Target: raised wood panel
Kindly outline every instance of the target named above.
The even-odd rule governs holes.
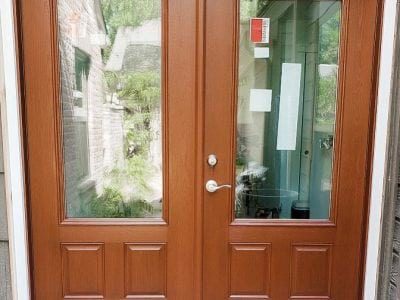
[[[267,296],[261,296],[255,295],[257,296],[251,295],[231,295],[229,299],[232,300],[260,300],[271,299]]]
[[[61,244],[62,258],[62,278],[64,299],[100,299],[104,298],[104,244]]]
[[[259,244],[235,243],[231,245],[230,290],[230,299],[268,299],[270,282],[271,249],[270,244]]]
[[[146,299],[164,299],[166,296],[166,244],[125,244],[125,293],[127,298]]]
[[[330,299],[331,272],[332,250],[332,245],[326,244],[313,244],[307,245],[292,245],[291,270],[291,299],[318,299]]]

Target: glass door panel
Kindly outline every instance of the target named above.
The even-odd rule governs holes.
[[[66,218],[153,218],[162,216],[163,192],[163,166],[162,81],[163,77],[162,56],[162,0],[139,1],[135,0],[116,1],[112,0],[90,1],[58,1],[59,42],[61,71],[62,109]]]
[[[240,0],[238,89],[237,94],[236,185],[235,210],[236,218],[253,219],[326,219],[330,217],[332,181],[332,169],[338,82],[339,39],[341,14],[341,1],[270,1]]]

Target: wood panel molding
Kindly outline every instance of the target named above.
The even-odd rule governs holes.
[[[331,276],[332,256],[332,245],[328,244],[294,244],[292,247],[291,256],[290,295],[290,299],[314,299],[330,299]]]
[[[157,244],[130,243],[125,245],[125,261],[124,265],[125,279],[125,290],[126,298],[143,299],[166,299],[166,284],[167,248],[165,243]]]
[[[63,243],[61,244],[62,260],[62,277],[63,293],[64,299],[103,299],[104,297],[105,269],[104,271],[104,244],[82,244],[72,243],[74,244]]]
[[[230,261],[230,299],[268,299],[270,290],[271,257],[271,244],[232,243],[230,249],[231,260]]]

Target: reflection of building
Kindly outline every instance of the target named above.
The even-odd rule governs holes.
[[[119,27],[112,48],[110,56],[104,70],[124,73],[137,73],[154,72],[159,74],[161,69],[161,40],[162,33],[161,18],[146,20],[140,26],[134,27],[129,26],[123,27]],[[151,122],[150,126],[153,138],[150,143],[150,159],[153,166],[157,170],[148,182],[152,192],[147,200],[151,201],[160,199],[162,196],[162,149],[161,114],[160,105],[152,110]]]
[[[102,15],[100,1],[60,0],[58,4],[59,34],[61,56],[63,119],[66,196],[68,197],[69,209],[79,214],[78,199],[94,191],[101,192],[105,167],[111,167],[115,162],[123,160],[123,108],[113,103],[108,103],[105,96],[103,72],[102,49],[108,42],[104,20]]]
[[[143,22],[142,26],[134,27],[120,27],[118,30],[110,57],[106,65],[106,70],[111,71],[133,71],[137,72],[150,70],[158,72],[161,68],[160,64],[161,62],[160,56],[161,54],[161,19],[154,19]]]

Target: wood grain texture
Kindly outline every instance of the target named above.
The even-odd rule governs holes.
[[[104,244],[64,244],[61,245],[62,257],[62,271],[63,293],[64,299],[83,298],[104,298],[105,271],[104,264]]]
[[[64,201],[60,114],[60,96],[59,59],[57,35],[57,0],[20,0],[19,16],[21,19],[23,71],[23,82],[26,156],[27,160],[27,190],[30,219],[33,286],[33,299],[62,299],[62,254],[60,250],[60,243],[75,244],[104,243],[104,299],[125,299],[124,272],[124,243],[168,243],[166,278],[166,292],[169,299],[185,300],[194,298],[194,222],[196,199],[195,175],[196,165],[197,154],[196,115],[197,101],[196,71],[197,1],[189,0],[163,1],[164,35],[164,91],[165,102],[163,107],[164,133],[164,195],[168,202],[165,206],[164,221],[144,220],[140,221],[108,220],[65,220]]]
[[[271,254],[271,248],[269,244],[246,244],[231,244],[230,281],[230,299],[236,299],[247,296],[257,296],[261,298],[267,299],[269,294],[270,288]]]
[[[292,245],[291,266],[291,299],[297,299],[303,297],[307,297],[311,296],[319,299],[330,298],[331,269],[332,261],[332,249],[331,245],[309,245],[306,244],[302,245]]]
[[[290,299],[292,245],[332,244],[332,277],[330,291],[332,299],[357,299],[360,294],[359,286],[361,265],[362,231],[367,203],[368,174],[373,108],[375,35],[378,11],[377,0],[343,0],[344,15],[341,50],[339,115],[337,128],[338,140],[336,146],[332,219],[326,222],[281,223],[255,222],[232,222],[233,193],[223,190],[214,194],[204,194],[204,180],[211,178],[220,183],[234,183],[235,116],[237,64],[237,1],[172,0],[164,8],[165,34],[168,46],[164,51],[165,65],[165,98],[168,103],[164,108],[165,144],[164,148],[166,196],[168,200],[163,222],[115,222],[63,220],[63,199],[59,115],[59,82],[55,8],[57,0],[19,0],[21,4],[23,74],[25,133],[28,187],[27,192],[30,211],[30,219],[33,286],[33,299],[62,299],[62,253],[59,244],[82,244],[99,243],[104,245],[104,298],[109,299],[137,298],[142,300],[144,295],[134,295],[129,292],[141,292],[135,282],[125,283],[125,268],[126,246],[145,243],[153,245],[168,244],[168,251],[149,254],[149,270],[154,267],[153,261],[163,253],[167,260],[164,292],[160,286],[159,270],[147,276],[156,278],[154,286],[139,285],[161,294],[145,296],[149,299],[196,300],[211,299]],[[256,268],[270,260],[270,278],[259,275],[257,281],[244,285],[237,273],[250,271],[248,264]],[[238,251],[230,255],[230,244],[271,245],[265,248],[256,246],[254,251]],[[219,159],[218,168],[210,168],[206,165],[205,156],[215,152]],[[234,296],[229,289],[243,294]],[[133,254],[131,264],[138,264]],[[307,295],[302,299],[318,299]],[[324,258],[313,259],[323,263]],[[129,284],[132,291],[125,290]]]
[[[159,296],[165,298],[166,292],[166,268],[167,264],[166,257],[166,244],[125,244],[125,293],[127,298],[134,297]]]
[[[233,220],[233,211],[234,191],[223,190],[213,194],[204,194],[204,299],[226,299],[228,296],[230,272],[229,243],[270,243],[272,251],[271,266],[271,288],[270,299],[290,299],[290,293],[292,244],[333,244],[330,288],[330,294],[321,297],[336,299],[359,299],[361,291],[363,252],[363,236],[367,214],[371,153],[371,146],[375,104],[377,33],[379,29],[378,19],[380,6],[378,0],[343,0],[342,5],[342,20],[339,75],[339,86],[335,148],[331,218],[327,221],[291,221],[287,222],[258,220]],[[225,0],[219,1],[206,1],[205,58],[205,154],[216,153],[219,159],[218,168],[211,169],[205,168],[204,175],[206,179],[211,178],[222,184],[235,184],[235,131],[237,76],[237,2]],[[320,299],[318,295],[302,295],[301,299]],[[313,257],[322,264],[325,259]],[[317,292],[310,289],[309,293]]]

